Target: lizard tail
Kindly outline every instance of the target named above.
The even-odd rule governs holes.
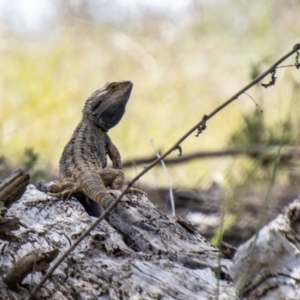
[[[83,193],[89,198],[93,200],[98,203],[105,208],[106,208],[115,200],[106,189],[101,178],[97,173],[91,172],[89,173],[81,174],[76,178]]]

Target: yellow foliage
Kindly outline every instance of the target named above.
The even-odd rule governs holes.
[[[266,58],[271,63],[288,51],[299,39],[300,31],[298,11],[288,7],[280,12],[280,4],[263,5],[258,1],[248,1],[228,2],[228,7],[224,4],[216,5],[205,4],[203,10],[193,11],[187,16],[172,20],[161,18],[140,20],[139,26],[133,26],[133,19],[121,24],[85,26],[81,24],[73,28],[57,24],[51,32],[33,33],[23,36],[16,33],[6,38],[0,49],[1,61],[0,84],[0,153],[16,163],[26,148],[33,148],[40,156],[40,160],[48,170],[57,170],[59,158],[63,148],[79,121],[83,104],[88,96],[107,81],[123,79],[131,79],[135,86],[125,115],[119,125],[111,130],[110,135],[120,151],[124,160],[154,154],[147,135],[152,136],[156,149],[166,150],[193,125],[249,82],[250,65]],[[225,147],[230,134],[240,126],[241,114],[254,109],[254,103],[245,95],[208,122],[208,129],[198,138],[192,136],[182,145],[184,154],[196,151],[219,149]],[[271,121],[282,116],[292,96],[292,85],[285,82],[299,81],[299,72],[294,69],[282,69],[277,75],[278,81],[275,86],[266,90],[261,88],[253,89],[250,93],[263,108],[266,119]],[[169,168],[174,185],[195,186],[204,178],[211,177],[213,172],[225,170],[229,164],[221,160],[205,160]],[[144,177],[143,182],[166,186],[167,180],[158,167]],[[134,176],[136,169],[126,170],[128,177]]]

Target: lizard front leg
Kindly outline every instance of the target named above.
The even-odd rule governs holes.
[[[122,169],[122,165],[121,158],[120,154],[117,148],[112,142],[109,137],[110,136],[107,136],[108,142],[107,140],[106,150],[107,148],[107,153],[113,164],[113,168],[116,169]]]
[[[107,135],[108,140],[107,147],[107,151],[110,158],[113,164],[113,168],[116,169],[122,169],[121,157],[119,152],[115,145],[112,142],[108,136]],[[127,193],[135,193],[139,194],[146,195],[146,193],[138,189],[130,187]],[[125,182],[125,177],[124,179],[121,187],[115,187],[111,185],[113,187],[111,188],[120,189],[120,191],[123,187],[123,190],[126,186],[125,187],[123,186]],[[109,170],[114,170],[112,169],[111,169]]]
[[[112,189],[123,190],[126,188],[127,184],[126,185],[124,174],[122,170],[110,168],[106,168],[106,169],[99,170],[97,171],[106,187],[111,187]],[[147,195],[146,193],[138,189],[131,187],[130,187],[126,193]]]

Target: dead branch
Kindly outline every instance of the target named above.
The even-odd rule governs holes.
[[[15,171],[9,176],[3,180],[0,184],[0,201],[4,203],[6,207],[7,206],[17,200],[24,192],[29,182],[30,176],[23,171],[25,170],[19,169],[18,169]]]
[[[260,156],[264,155],[266,159],[271,160],[275,159],[276,154],[275,154],[278,150],[279,146],[250,146],[245,149],[239,149],[237,148],[221,150],[213,151],[204,151],[192,153],[184,156],[173,158],[168,158],[164,160],[165,164],[169,165],[173,165],[187,162],[196,159],[200,159],[219,158],[231,156],[247,155],[254,158]],[[155,156],[143,157],[145,158],[132,159],[125,161],[121,164],[123,168],[128,168],[133,166],[137,166],[146,165],[152,162],[156,158]],[[300,147],[283,147],[280,154],[280,157],[285,160],[300,156]]]
[[[23,280],[30,272],[41,271],[45,271],[48,267],[50,262],[56,257],[58,253],[58,249],[54,249],[47,252],[42,252],[32,251],[28,253],[19,259],[7,273],[3,280],[11,289],[16,290],[17,284],[21,284]]]
[[[29,182],[30,177],[22,169],[18,169],[15,171],[1,182],[0,183],[0,239],[8,241],[14,242],[18,239],[11,233],[11,231],[19,229],[19,222],[18,218],[12,217],[5,217],[6,211],[7,211],[7,207],[20,198],[24,192]]]

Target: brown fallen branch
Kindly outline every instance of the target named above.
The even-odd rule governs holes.
[[[271,159],[276,157],[279,146],[266,146],[268,147],[261,146],[257,146],[251,147],[244,149],[236,149],[238,148],[213,151],[205,151],[197,152],[182,156],[174,158],[168,158],[164,160],[165,164],[171,165],[183,163],[196,159],[214,158],[218,158],[232,156],[247,155],[252,157],[256,157],[264,155],[266,156],[266,159]],[[155,156],[143,157],[145,158],[131,159],[126,161],[122,164],[123,168],[128,168],[134,166],[142,165],[146,165],[152,162],[155,158]],[[300,147],[283,147],[279,156],[284,159],[290,159],[296,156],[300,156]]]
[[[18,169],[15,171],[9,176],[3,180],[0,184],[0,201],[4,203],[6,207],[7,206],[8,206],[15,201],[21,197],[21,196],[24,192],[29,182],[30,178],[30,176],[21,169]]]
[[[91,231],[106,217],[119,202],[132,185],[151,169],[172,152],[177,149],[179,150],[179,154],[181,154],[182,150],[181,146],[182,142],[196,130],[198,131],[198,135],[203,132],[204,129],[206,129],[206,122],[228,105],[235,100],[249,89],[259,82],[264,78],[271,73],[285,60],[292,55],[300,50],[300,44],[296,44],[291,51],[290,51],[281,58],[263,73],[256,78],[209,114],[203,116],[202,120],[200,121],[181,137],[171,148],[158,158],[151,163],[141,172],[136,176],[129,182],[127,187],[96,221],[83,232],[79,238],[75,241],[73,245],[69,247],[67,251],[61,255],[48,271],[42,279],[36,286],[33,290],[29,298],[31,300],[36,293],[45,282],[52,274],[54,271],[64,260],[70,253],[84,238],[88,236]],[[296,57],[296,62],[295,67],[298,61]]]
[[[7,273],[3,280],[11,289],[15,290],[18,284],[20,284],[27,275],[32,272],[33,273],[37,271],[45,271],[48,267],[50,262],[54,260],[58,253],[58,249],[54,249],[47,252],[42,252],[32,251],[21,257]]]
[[[5,217],[7,207],[20,198],[26,189],[27,184],[28,185],[30,177],[22,169],[18,169],[15,171],[1,182],[0,183],[0,239],[8,241],[16,241],[17,239],[11,232],[11,231],[19,229],[19,222],[18,218],[9,217]]]
[[[0,239],[8,241],[14,242],[18,239],[12,234],[11,235],[11,231],[19,229],[19,222],[18,218],[14,218],[2,217],[0,215]]]

